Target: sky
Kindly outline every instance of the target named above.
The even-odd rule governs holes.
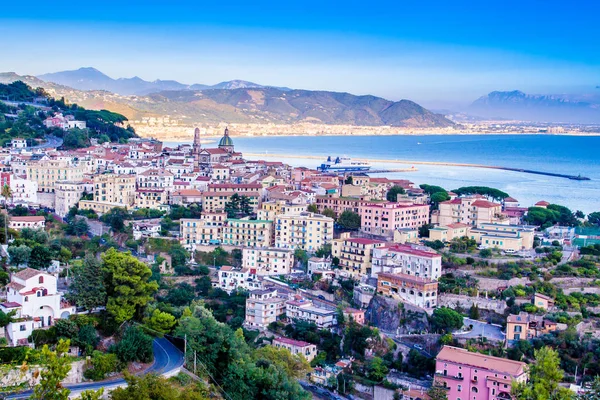
[[[534,1],[530,0],[446,1],[297,1],[235,1],[136,0],[70,1],[54,2],[31,0],[25,6],[15,1],[3,3],[0,14],[0,70],[33,75],[92,66],[114,78],[138,76],[146,80],[171,79],[186,83],[214,84],[226,80],[241,79],[267,85],[316,90],[329,90],[381,96],[392,100],[411,99],[426,106],[440,108],[469,103],[493,90],[520,90],[530,93],[595,93],[600,82],[600,4],[596,1]]]

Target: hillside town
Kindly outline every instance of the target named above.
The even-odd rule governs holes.
[[[215,383],[226,385],[223,394],[208,384],[221,397],[236,390],[219,369],[224,357],[236,357],[211,348],[222,334],[250,358],[256,357],[294,364],[290,378],[298,391],[292,398],[304,398],[309,391],[315,398],[356,399],[484,399],[574,398],[597,392],[600,369],[599,283],[600,213],[585,214],[543,201],[523,205],[503,191],[482,186],[451,190],[357,171],[334,172],[287,165],[283,162],[244,159],[226,127],[216,147],[204,147],[198,128],[192,143],[167,148],[159,140],[136,137],[118,141],[91,139],[88,147],[30,147],[26,139],[14,137],[1,149],[2,243],[0,359],[11,368],[35,357],[26,352],[56,347],[74,360],[68,383],[100,382],[128,371],[136,374],[151,366],[153,341],[184,339],[182,361],[176,372],[207,379],[199,365],[216,374]],[[8,371],[1,379],[8,391],[26,390],[40,384],[32,371],[22,376]],[[86,130],[86,122],[58,112],[42,121],[47,128]],[[532,390],[548,392],[548,397],[528,397]]]

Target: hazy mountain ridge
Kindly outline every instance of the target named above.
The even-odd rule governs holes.
[[[561,94],[557,95],[541,95],[527,94],[521,91],[495,91],[481,97],[472,103],[468,110],[472,114],[482,117],[493,118],[513,119],[540,122],[585,123],[600,123],[600,96],[594,94],[578,95]]]
[[[291,90],[272,88],[248,88],[191,90],[187,89],[164,91],[143,96],[136,95],[124,96],[104,90],[85,91],[54,83],[44,81],[32,76],[20,76],[14,73],[2,73],[0,77],[0,81],[10,82],[16,80],[22,80],[34,87],[42,87],[56,97],[64,97],[87,108],[94,109],[106,109],[120,113],[132,120],[139,120],[145,117],[156,117],[167,116],[188,125],[207,123],[260,123],[291,124],[301,122],[364,126],[389,126],[418,128],[450,127],[455,125],[443,116],[431,112],[409,100],[394,102],[374,96],[356,96],[351,94],[325,91]],[[242,84],[234,81],[233,87]]]
[[[168,90],[194,90],[217,89],[256,88],[262,88],[269,87],[263,85],[241,80],[236,80],[221,82],[215,85],[197,84],[187,85],[174,80],[163,80],[147,81],[135,76],[132,78],[121,78],[113,79],[100,71],[92,67],[83,67],[76,70],[62,71],[51,73],[45,73],[36,77],[42,80],[70,87],[80,90],[104,90],[123,95],[143,95]],[[291,90],[288,88],[278,88],[282,90]]]

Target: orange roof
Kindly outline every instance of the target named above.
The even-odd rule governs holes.
[[[490,208],[501,207],[501,204],[494,203],[486,200],[475,200],[471,205],[475,207],[486,208]]]

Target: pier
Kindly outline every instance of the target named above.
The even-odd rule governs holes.
[[[363,161],[371,163],[385,163],[406,164],[425,165],[452,166],[476,168],[483,168],[501,170],[548,176],[553,177],[565,178],[570,180],[587,181],[591,178],[579,175],[572,175],[548,172],[525,169],[508,167],[483,165],[477,164],[430,161],[403,160],[395,159],[380,159],[358,158],[353,158],[354,160]],[[246,156],[259,158],[263,157],[278,158],[311,159],[322,160],[324,156],[302,155],[298,155],[262,153],[245,153]],[[365,173],[379,173],[402,172],[414,172],[418,170],[412,166],[412,168],[379,170],[373,170],[365,171]]]

